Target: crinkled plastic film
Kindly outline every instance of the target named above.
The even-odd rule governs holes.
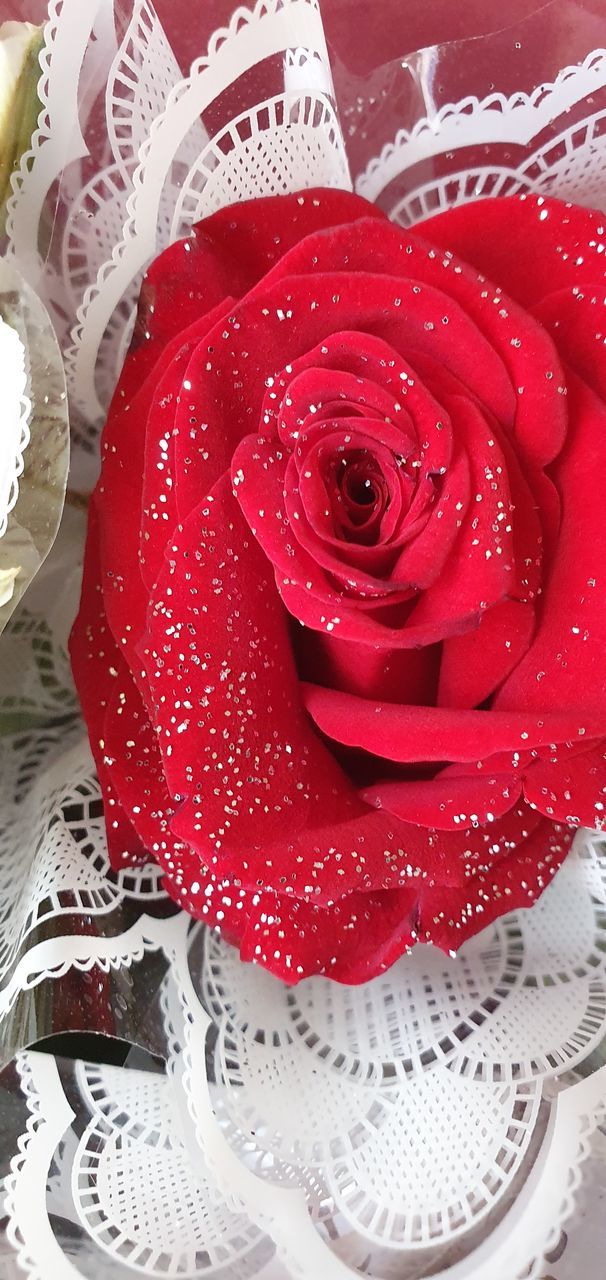
[[[599,1276],[598,1206],[604,1187],[605,892],[601,841],[583,833],[561,875],[535,912],[508,918],[450,962],[420,949],[362,994],[318,980],[289,993],[174,910],[155,867],[113,874],[108,866],[100,795],[69,671],[65,644],[77,602],[87,496],[97,475],[99,431],[131,333],[137,290],[149,259],[201,217],[234,200],[321,184],[353,187],[406,227],[460,200],[531,190],[606,208],[606,3],[544,3],[503,6],[375,0],[264,0],[236,11],[231,0],[52,1],[51,5],[4,1],[0,17],[45,21],[38,129],[14,183],[7,225],[6,260],[47,308],[64,358],[73,442],[67,501],[58,540],[0,636],[0,1036],[4,1069],[0,1099],[0,1173],[4,1174],[0,1276],[143,1275],[250,1277],[451,1277]],[[107,1041],[73,1041],[88,1064],[29,1051],[28,1046],[70,1031],[120,1040],[123,1067],[100,1067]]]

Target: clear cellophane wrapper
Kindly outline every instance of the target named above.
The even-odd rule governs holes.
[[[87,497],[97,477],[100,429],[128,345],[140,281],[151,258],[200,219],[231,202],[318,185],[353,187],[405,227],[463,200],[531,191],[606,208],[606,9],[604,1],[460,5],[412,0],[266,0],[235,10],[231,0],[53,0],[49,7],[23,2],[0,16],[45,22],[38,130],[15,178],[7,222],[5,270],[21,273],[32,306],[45,304],[63,357],[71,423],[71,465],[63,519],[55,545],[0,636],[0,1045],[0,1171],[3,1188],[0,1276],[152,1276],[324,1280],[444,1277],[469,1280],[601,1276],[599,1200],[605,1189],[606,870],[600,835],[580,831],[567,863],[535,909],[506,917],[450,958],[422,946],[365,988],[346,988],[315,978],[290,989],[240,959],[219,937],[175,910],[155,865],[115,873],[108,865],[101,798],[69,669],[65,645],[77,604]],[[77,1061],[31,1049],[33,1043],[77,1031]],[[29,325],[33,368],[42,339]]]

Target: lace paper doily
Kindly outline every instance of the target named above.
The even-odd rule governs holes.
[[[71,683],[65,645],[78,589],[82,518],[70,509],[52,555],[2,637],[0,678],[0,1023],[5,1058],[52,1031],[94,1028],[139,1047],[124,1070],[64,1063],[30,1052],[19,1056],[19,1083],[4,1075],[9,1168],[4,1186],[5,1274],[37,1277],[204,1276],[310,1280],[438,1276],[461,1280],[538,1280],[558,1250],[560,1233],[573,1214],[583,1169],[597,1162],[606,1097],[603,1041],[606,1034],[606,877],[602,840],[586,833],[537,908],[509,916],[451,960],[423,948],[365,988],[343,988],[318,979],[288,990],[257,969],[242,966],[220,939],[174,911],[155,867],[114,875],[108,868],[100,795]],[[72,484],[84,488],[94,480],[96,433],[129,337],[138,280],[150,256],[218,205],[248,196],[320,183],[349,184],[348,159],[317,0],[265,0],[238,10],[212,36],[187,76],[149,0],[136,0],[116,28],[112,0],[53,0],[45,38],[40,125],[14,185],[9,221],[10,255],[50,308],[66,356],[75,422]],[[550,83],[524,93],[462,98],[404,132],[390,127],[354,184],[405,224],[455,201],[526,188],[602,203],[606,57],[599,48]]]
[[[345,1276],[442,1275],[480,1280],[536,1277],[572,1211],[585,1160],[595,1151],[597,1125],[606,1117],[606,1066],[598,1066],[606,1029],[606,877],[597,838],[582,837],[565,867],[534,910],[513,914],[463,948],[453,961],[423,947],[365,987],[349,988],[316,978],[289,989],[260,969],[242,965],[220,938],[179,914],[167,920],[141,919],[127,962],[136,964],[145,947],[159,949],[170,962],[157,1001],[148,1012],[148,1034],[165,1056],[164,1072],[110,1068],[91,1063],[70,1067],[38,1054],[22,1054],[18,1065],[29,1112],[5,1186],[9,1239],[28,1275],[46,1280],[50,1258],[62,1259],[68,1238],[84,1276],[96,1258],[145,1275],[265,1277],[269,1259],[281,1264],[275,1276],[344,1280]],[[87,963],[91,946],[80,943],[77,963]]]
[[[392,219],[407,227],[448,207],[471,200],[530,191],[600,208],[606,201],[606,145],[603,138],[606,115],[606,50],[592,50],[580,65],[566,66],[552,84],[540,84],[529,93],[517,92],[509,97],[497,91],[480,100],[470,96],[440,108],[435,115],[419,119],[412,130],[399,130],[356,179],[356,191],[385,208]],[[418,174],[423,167],[431,173],[429,180],[419,181]]]

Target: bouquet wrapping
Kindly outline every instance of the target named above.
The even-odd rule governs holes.
[[[472,221],[475,200],[505,197],[547,236],[564,286],[576,287],[585,254],[594,297],[601,279],[599,214],[583,215],[583,250],[567,241],[553,198],[600,210],[605,205],[606,17],[599,3],[515,4],[504,21],[495,5],[474,14],[439,6],[269,0],[235,10],[229,0],[204,4],[55,0],[1,15],[43,24],[37,126],[15,170],[6,211],[5,273],[31,380],[15,388],[15,406],[29,397],[48,441],[49,416],[37,370],[52,384],[51,453],[41,445],[45,529],[38,531],[26,483],[37,418],[28,417],[29,444],[14,419],[6,540],[17,527],[32,550],[0,559],[7,622],[0,641],[0,872],[0,994],[7,1145],[6,1257],[34,1276],[68,1264],[82,1274],[196,1275],[340,1278],[353,1275],[538,1276],[556,1268],[561,1229],[577,1208],[571,1192],[589,1168],[597,1185],[606,1088],[601,1070],[606,1000],[603,936],[606,897],[599,831],[581,831],[560,871],[532,911],[524,911],[523,870],[501,886],[518,892],[509,912],[456,948],[449,934],[396,960],[397,947],[332,981],[313,957],[295,988],[237,956],[238,933],[217,916],[199,924],[177,905],[184,882],[142,842],[135,860],[108,846],[101,789],[71,677],[67,646],[80,592],[87,505],[99,475],[99,437],[134,334],[133,361],[156,325],[186,329],[186,287],[160,265],[155,286],[169,298],[166,312],[141,287],[150,263],[207,218],[229,228],[231,207],[291,196],[283,225],[262,224],[268,238],[290,234],[300,199],[320,189],[341,210],[331,226],[356,225],[362,200],[372,204],[377,243],[355,233],[351,247],[376,260],[380,235],[450,249],[439,230],[456,205],[457,255],[493,280],[507,257],[506,292],[518,298],[546,251],[530,247],[511,273],[511,239],[531,236],[509,222]],[[556,814],[537,834],[541,878],[550,881],[579,823],[600,826],[597,790],[571,810],[564,775],[536,782],[557,794]],[[93,1043],[79,1064],[24,1051],[27,1045],[62,1031],[100,1032],[125,1044],[123,1068],[101,1066]],[[598,478],[575,464],[573,497],[580,542],[565,552],[578,581],[582,557],[598,548]],[[65,478],[65,402],[55,340],[63,356],[72,430],[68,496],[57,541],[40,569],[55,532]],[[248,955],[280,973],[269,901]],[[110,518],[121,555],[136,532],[127,489]],[[554,342],[566,365],[583,342],[580,315],[586,301]],[[388,940],[394,903],[382,880],[373,907]],[[483,679],[483,649],[458,667],[457,685]],[[573,727],[599,740],[595,699]],[[323,735],[333,711],[311,692],[308,705]],[[232,279],[245,228],[239,227],[227,265]],[[468,364],[496,386],[475,346]],[[595,667],[589,662],[576,674],[592,695]],[[323,923],[333,956],[341,923]],[[557,419],[557,376],[548,412],[538,423]],[[36,318],[38,306],[49,314],[55,338]],[[588,654],[594,620],[578,640]],[[414,905],[409,914],[417,936],[423,919]]]

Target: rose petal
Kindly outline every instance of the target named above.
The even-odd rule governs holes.
[[[562,753],[560,760],[538,761],[525,772],[524,792],[529,802],[548,817],[557,822],[564,822],[574,827],[582,826],[602,828],[605,821],[606,807],[606,740],[601,740],[585,752]]]
[[[347,395],[367,412],[380,411],[397,426],[404,414],[407,431],[409,422],[415,426],[418,445],[422,447],[427,473],[441,473],[448,464],[452,450],[452,435],[449,421],[440,404],[419,381],[403,354],[381,339],[363,331],[328,333],[323,341],[304,354],[274,377],[264,399],[263,411],[264,421],[275,419],[283,442],[292,446],[299,437],[302,426],[312,407],[321,407],[327,399],[333,404],[339,392]]]
[[[407,705],[366,699],[311,684],[303,685],[303,696],[308,712],[322,733],[345,746],[358,748],[384,759],[404,763],[410,762],[479,761],[498,753],[516,754],[547,744],[588,739],[599,735],[601,715],[579,717],[571,712],[545,711],[483,711]]]
[[[163,400],[167,392],[167,385],[175,374],[173,362],[189,339],[187,330],[169,343],[141,386],[137,388],[131,398],[119,387],[112,402],[102,441],[103,458],[101,475],[95,495],[99,514],[99,535],[102,583],[106,615],[114,637],[142,689],[140,666],[136,653],[136,645],[144,629],[148,602],[148,591],[141,574],[138,539],[132,535],[133,513],[136,513],[137,527],[141,518],[147,442],[148,420],[155,410],[157,393]],[[149,545],[148,578],[156,567],[158,545]],[[205,316],[193,327],[193,336],[205,327]],[[168,422],[172,416],[169,407]]]
[[[535,627],[535,614],[532,604],[509,600],[498,604],[484,613],[477,629],[458,637],[449,638],[443,642],[437,701],[439,706],[454,708],[476,708],[492,695],[519,663],[530,646]]]
[[[300,703],[299,684],[290,649],[286,620],[269,565],[249,532],[226,477],[185,523],[168,546],[166,564],[152,593],[147,636],[140,653],[149,679],[168,789],[179,808],[172,830],[193,847],[199,848],[212,869],[229,874],[222,862],[224,848],[242,848],[264,882],[269,876],[261,853],[274,840],[314,822],[316,811],[335,823],[364,811],[343,773],[311,729]]]
[[[490,425],[471,401],[460,398],[456,406],[456,431],[469,463],[470,502],[462,512],[462,524],[456,541],[444,565],[441,575],[421,597],[410,615],[410,625],[421,625],[438,630],[444,625],[443,635],[448,635],[447,624],[455,619],[479,619],[484,611],[513,593],[516,585],[512,504],[505,460]]]
[[[353,892],[327,910],[308,902],[280,897],[267,891],[259,895],[258,907],[253,910],[241,947],[241,958],[262,964],[287,983],[316,974],[323,974],[339,982],[357,984],[375,977],[390,967],[414,942],[415,936],[413,924],[416,895],[413,889],[406,889],[373,894]]]
[[[543,820],[532,828],[529,835],[487,869],[478,868],[475,874],[469,877],[462,891],[437,884],[427,888],[420,886],[418,940],[431,942],[450,954],[469,938],[507,912],[532,906],[551,881],[569,850],[573,833]]]
[[[302,680],[320,683],[328,688],[354,694],[368,699],[387,700],[395,695],[405,704],[430,705],[435,702],[438,676],[440,668],[440,645],[419,648],[386,650],[343,640],[333,634],[324,634],[300,628],[295,631],[294,640],[298,670]]]
[[[176,343],[171,345],[169,362],[162,361],[157,368],[158,379],[155,386],[149,388],[150,396],[147,402],[147,419],[145,433],[143,487],[141,499],[141,522],[139,560],[140,571],[147,590],[151,589],[162,564],[166,542],[178,519],[175,482],[175,434],[180,406],[188,401],[188,366],[198,343],[231,300],[227,299],[218,309],[200,318],[184,331],[182,344],[177,350]],[[124,447],[120,441],[120,454]]]
[[[606,711],[606,610],[604,606],[605,577],[604,572],[603,492],[602,471],[595,461],[602,455],[606,433],[606,407],[572,374],[569,381],[570,430],[565,448],[551,471],[562,498],[562,516],[557,555],[545,585],[534,643],[499,691],[494,705],[501,710],[524,706],[530,710],[547,705],[568,710],[580,720],[589,714],[593,719]]]
[[[469,509],[473,480],[468,454],[462,450],[457,450],[437,491],[436,499],[425,524],[412,541],[404,546],[392,571],[391,578],[393,582],[412,587],[418,590],[430,588],[447,566]],[[467,611],[463,610],[463,617],[467,619]]]
[[[254,287],[302,238],[360,217],[382,220],[385,216],[377,207],[346,191],[337,189],[312,189],[295,194],[250,200],[228,205],[193,226],[189,236],[172,244],[157,257],[149,268],[142,286],[137,329],[139,336],[149,333],[156,346],[163,344],[230,296],[242,296]]]
[[[112,493],[112,519],[102,522],[101,536],[103,570],[112,576],[113,590],[107,601],[109,622],[120,644],[124,642],[129,653],[139,635],[147,596],[141,589],[136,543],[132,538],[131,512],[141,504],[141,486],[144,467],[146,428],[149,413],[159,411],[153,394],[189,335],[187,326],[192,325],[192,336],[198,336],[214,323],[233,293],[247,293],[301,236],[357,215],[384,217],[357,197],[341,191],[312,191],[294,196],[265,200],[262,224],[257,220],[257,202],[247,202],[221,210],[193,228],[192,236],[169,247],[150,267],[142,288],[135,341],[113,401],[103,437],[104,464],[99,490]],[[125,616],[119,600],[127,583],[130,618]],[[178,475],[183,464],[179,451],[175,460]],[[200,488],[203,493],[212,486],[209,482]],[[224,434],[219,432],[213,450]]]
[[[602,212],[573,206],[552,198],[525,194],[514,197],[487,199],[458,206],[427,220],[422,229],[428,239],[452,251],[500,284],[503,290],[524,307],[530,307],[557,290],[575,286],[584,288],[587,281],[602,285],[606,278],[606,269],[603,256],[605,226]]]
[[[130,679],[128,669],[107,625],[100,582],[98,519],[94,498],[90,505],[80,608],[69,641],[70,656],[95,763],[104,798],[110,863],[115,870],[147,861],[146,852],[126,814],[114,789],[112,769],[107,762],[103,732],[106,712],[116,681],[124,682]]]
[[[383,421],[396,447],[402,444],[398,433],[402,431],[408,450],[416,445],[416,433],[410,431],[411,413],[400,379],[386,368],[386,355],[394,362],[397,355],[383,343],[374,342],[362,333],[348,333],[330,336],[303,356],[271,382],[265,397],[263,412],[265,426],[276,425],[280,439],[292,452],[296,449],[307,424],[340,416],[353,418],[357,413],[359,430],[364,431],[366,418]],[[384,356],[382,366],[375,371],[370,361],[369,349],[375,353],[378,347]]]
[[[104,722],[104,737],[106,753],[113,763],[116,789],[122,806],[147,850],[169,873],[174,874],[178,861],[186,850],[174,840],[170,827],[170,820],[174,811],[163,774],[162,763],[156,737],[140,694],[127,667],[122,677],[118,680],[106,711]]]
[[[606,307],[606,287],[601,283],[586,287],[575,284],[565,290],[551,294],[539,302],[533,309],[533,314],[550,333],[566,362],[602,399],[606,401],[606,362],[605,355],[606,333],[600,318]]]
[[[369,803],[378,805],[404,821],[445,830],[460,830],[482,826],[506,814],[516,803],[522,791],[522,781],[513,774],[492,775],[476,773],[468,775],[453,774],[446,767],[432,780],[399,781],[379,783],[362,791],[363,798]]]
[[[341,639],[382,650],[411,649],[433,645],[447,637],[463,633],[475,624],[475,617],[453,615],[449,618],[442,617],[416,623],[401,610],[407,610],[407,604],[394,606],[395,619],[385,603],[373,611],[346,608],[347,599],[341,595],[316,597],[311,589],[290,577],[281,578],[276,572],[278,590],[288,611],[304,625],[323,633],[337,634]]]

